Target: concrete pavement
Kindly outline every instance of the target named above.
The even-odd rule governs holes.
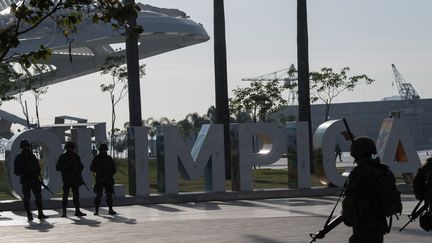
[[[93,215],[90,208],[83,209],[89,215],[81,218],[73,216],[73,209],[68,210],[68,218],[60,218],[60,210],[45,210],[51,218],[41,221],[36,219],[31,224],[26,221],[25,213],[21,211],[6,211],[0,213],[0,242],[76,242],[80,241],[99,242],[227,242],[266,242],[270,243],[289,242],[306,242],[310,240],[308,234],[315,232],[322,227],[337,198],[333,196],[324,197],[253,200],[244,200],[220,202],[220,201],[197,203],[159,204],[124,206],[115,208],[119,215],[113,216],[108,215],[106,210],[102,209],[99,216]],[[432,241],[432,235],[421,230],[416,222],[412,223],[402,233],[398,232],[399,227],[408,220],[407,215],[417,203],[412,195],[403,195],[404,211],[400,221],[395,221],[391,234],[385,237],[385,242],[414,242],[419,243]],[[351,232],[351,228],[341,225],[318,242],[346,242]]]

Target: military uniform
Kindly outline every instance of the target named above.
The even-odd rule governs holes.
[[[413,184],[413,189],[415,196],[418,200],[422,200],[426,199],[427,193],[428,191],[432,190],[432,185],[427,185],[427,182],[430,177],[432,180],[432,158],[429,158],[424,165],[418,171],[414,179]]]
[[[99,154],[93,158],[91,165],[90,170],[96,174],[95,179],[94,192],[97,194],[94,200],[95,210],[95,215],[98,215],[102,196],[104,189],[106,196],[106,202],[109,208],[109,214],[117,214],[112,208],[113,204],[114,183],[114,179],[113,177],[116,172],[116,168],[113,158],[107,154],[108,147],[104,144],[99,145]]]
[[[25,211],[26,211],[28,220],[32,222],[33,218],[30,208],[31,190],[35,197],[35,201],[38,211],[38,218],[41,219],[47,218],[49,217],[43,214],[43,209],[41,187],[41,183],[39,179],[41,169],[38,160],[34,154],[30,151],[30,145],[27,140],[22,140],[20,143],[20,147],[22,150],[20,154],[18,154],[14,161],[14,174],[20,177],[20,182],[22,186],[23,200]]]
[[[346,186],[344,199],[342,202],[342,216],[346,225],[353,227],[353,233],[349,240],[350,243],[382,243],[384,234],[388,231],[388,227],[385,215],[380,213],[374,196],[374,190],[377,179],[385,173],[388,169],[387,165],[380,164],[380,158],[372,159],[372,155],[377,153],[374,142],[370,138],[364,137],[359,137],[354,140],[351,146],[351,155],[355,160],[358,165],[351,171],[348,177]]]
[[[426,207],[425,212],[420,215],[419,220],[421,228],[428,232],[432,230],[432,158],[428,158],[426,162],[418,171],[414,179],[413,184],[413,189],[415,196],[418,200],[424,200]]]
[[[342,216],[343,214],[345,224],[353,227],[353,234],[350,238],[349,243],[375,243],[383,242],[383,235],[387,232],[388,228],[385,216],[379,213],[379,209],[377,209],[372,197],[375,180],[382,173],[387,169],[387,166],[380,163],[379,159],[370,159],[362,162],[351,171],[348,180],[345,192],[345,197],[342,203]]]
[[[61,172],[62,176],[63,184],[63,191],[62,204],[63,212],[62,217],[66,217],[66,210],[68,202],[68,198],[70,189],[72,189],[73,197],[73,201],[75,208],[75,216],[83,216],[87,215],[80,211],[79,192],[79,186],[83,185],[82,172],[84,167],[79,157],[73,150],[75,147],[71,141],[65,144],[66,152],[62,154],[59,158],[56,166],[56,170]]]

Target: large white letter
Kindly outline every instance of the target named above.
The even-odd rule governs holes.
[[[148,145],[148,127],[129,127],[127,131],[128,137],[128,145],[129,151],[134,151],[134,155],[130,152],[128,153],[129,161],[129,166],[133,167],[129,169],[129,173],[131,173],[131,169],[135,175],[136,181],[136,196],[149,196],[150,192],[149,180],[149,176]]]
[[[84,182],[89,186],[90,192],[84,186],[80,187],[80,198],[94,198],[94,193],[91,188],[92,182],[93,181],[92,174],[90,171],[90,166],[92,161],[91,148],[91,128],[75,128],[71,130],[71,134],[72,140],[76,146],[76,151],[80,158],[84,166],[83,170],[82,175]],[[59,173],[61,172],[56,172]]]
[[[380,156],[383,163],[387,164],[394,173],[403,173],[404,177],[406,183],[412,183],[413,175],[421,165],[421,163],[415,148],[413,141],[401,119],[387,118],[383,120],[380,130],[377,143],[378,156]]]
[[[310,166],[309,153],[310,155],[309,147],[308,122],[288,122],[285,128],[287,147],[288,173],[288,186],[291,188],[310,188]]]
[[[336,141],[337,137],[346,132],[346,128],[342,120],[332,120],[324,123],[319,126],[316,131],[313,138],[314,154],[314,160],[315,172],[320,182],[326,185],[332,184],[341,187],[343,186],[346,179],[346,177],[340,174],[336,167],[335,156],[335,151]],[[356,126],[350,123],[350,129],[352,133],[356,136],[362,134],[360,129]],[[346,136],[345,139],[349,139]]]
[[[251,171],[253,165],[266,165],[274,163],[282,157],[282,154],[286,152],[286,143],[283,130],[277,127],[273,124],[263,123],[264,124],[252,123],[247,124],[238,124],[239,134],[239,146],[238,153],[239,151],[240,181],[240,191],[253,191],[253,183]]]
[[[174,194],[178,193],[178,181],[177,172],[178,170],[185,179],[194,180],[198,179],[204,175],[205,187],[205,191],[225,191],[225,171],[223,133],[223,125],[209,125],[207,124],[202,126],[191,152],[189,152],[184,140],[175,126],[166,126],[162,127],[162,133],[158,134],[158,147],[157,152],[158,156],[158,178],[159,190],[166,193]]]

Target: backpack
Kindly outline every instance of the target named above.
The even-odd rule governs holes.
[[[398,190],[396,186],[396,181],[394,176],[391,170],[385,165],[381,164],[379,168],[382,172],[378,176],[376,181],[375,196],[378,208],[383,216],[389,217],[393,215],[400,214],[402,211],[401,194]]]

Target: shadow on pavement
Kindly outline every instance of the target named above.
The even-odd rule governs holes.
[[[254,242],[267,243],[286,243],[286,241],[282,241],[269,238],[257,235],[247,235],[247,236],[250,240],[250,242]]]
[[[186,203],[178,204],[178,206],[195,209],[196,210],[203,210],[207,211],[214,210],[221,210],[219,203],[213,202],[205,202],[201,203],[189,202],[191,203]]]
[[[132,218],[129,218],[121,216],[117,214],[116,215],[110,216],[100,216],[103,218],[107,219],[111,222],[118,223],[133,224],[137,224],[137,223],[136,219]]]
[[[91,227],[99,227],[101,224],[101,222],[97,220],[94,220],[90,219],[83,217],[76,217],[72,218],[68,217],[64,218],[73,221],[73,224],[78,225],[83,225]]]
[[[180,212],[184,211],[176,208],[174,208],[165,206],[156,204],[152,205],[141,205],[141,206],[154,209],[161,211],[170,212]]]
[[[54,224],[52,224],[43,219],[39,220],[39,223],[37,223],[37,219],[35,219],[35,220],[31,222],[30,221],[28,226],[25,226],[26,229],[31,230],[36,230],[43,233],[44,232],[48,232],[52,229],[54,228]]]

